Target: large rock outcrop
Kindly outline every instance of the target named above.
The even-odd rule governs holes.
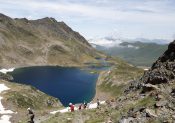
[[[169,44],[168,48],[162,56],[158,58],[158,60],[154,63],[149,71],[145,72],[144,77],[143,75],[142,80],[145,84],[149,83],[154,85],[164,83],[168,83],[173,80],[175,79],[175,41],[174,41]]]
[[[121,104],[125,104],[126,108],[128,105],[129,107],[126,114],[122,115],[121,122],[125,121],[126,122],[132,122],[145,123],[149,122],[164,123],[164,122],[169,123],[174,123],[175,119],[175,113],[174,115],[175,109],[175,57],[175,41],[174,41],[169,44],[168,48],[162,56],[158,58],[158,60],[154,63],[150,69],[150,70],[146,71],[142,77],[141,76],[141,81],[135,81],[133,85],[131,82],[131,84],[127,90],[125,92],[127,93],[124,96],[126,99],[121,102]],[[135,104],[131,106],[126,104]],[[119,100],[117,103],[120,104]]]

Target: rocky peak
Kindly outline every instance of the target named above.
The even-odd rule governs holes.
[[[145,72],[144,76],[142,77],[142,81],[145,83],[156,84],[167,83],[175,79],[175,41],[174,41],[169,44],[168,48],[162,56],[158,58],[158,60],[154,63],[149,71]]]
[[[26,18],[16,18],[13,20],[18,21],[25,23],[29,23],[29,20]]]
[[[175,52],[175,40],[169,44],[168,49],[170,51]]]
[[[36,20],[38,21],[51,22],[57,22],[57,20],[51,17],[46,17],[44,18]]]
[[[38,24],[41,25],[54,25],[54,26],[59,23],[57,21],[55,18],[49,17],[45,17],[40,19],[34,20],[29,20],[30,22],[38,25]]]
[[[165,52],[161,57],[159,57],[158,61],[155,62],[163,62],[161,63],[165,62],[169,62],[172,61],[172,63],[175,59],[175,41],[174,41],[170,43],[168,47],[168,50],[166,51]],[[155,64],[153,64],[152,68],[156,67],[155,66]]]
[[[54,18],[46,17],[41,19],[36,20],[34,21],[38,24],[42,24],[43,26],[43,24],[52,30],[55,29],[56,32],[60,33],[66,37],[69,35],[69,37],[70,37],[75,40],[78,40],[87,45],[90,47],[92,46],[86,41],[86,39],[77,32],[75,31],[71,28],[64,22],[63,21],[59,22],[55,19]]]

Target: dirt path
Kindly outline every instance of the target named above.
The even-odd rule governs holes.
[[[63,113],[70,112],[69,108],[67,106],[66,108],[59,110],[50,112],[50,114],[56,114],[58,112]],[[91,103],[89,104],[87,109],[93,109],[97,108],[97,103]],[[105,101],[100,101],[100,104],[105,104]],[[75,110],[78,110],[78,107],[75,107]]]

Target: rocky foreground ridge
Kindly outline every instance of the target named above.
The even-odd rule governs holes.
[[[58,22],[53,18],[48,17],[36,20],[29,20],[25,18],[20,18],[22,19],[16,18],[14,19],[0,13],[0,67],[7,67],[39,65],[52,65],[73,66],[82,65],[83,63],[93,61],[95,57],[99,55],[90,45],[83,36],[82,36],[77,32],[74,31],[68,26],[63,22]]]
[[[152,66],[150,70],[146,71],[139,81],[138,81],[131,83],[129,87],[125,91],[125,98],[126,100],[122,102],[130,102],[128,101],[136,103],[138,99],[140,101],[137,105],[131,106],[126,114],[121,118],[121,123],[125,120],[131,122],[147,122],[145,123],[152,122],[160,123],[164,122],[169,123],[174,123],[175,121],[175,41],[174,41],[169,44],[168,48],[162,56],[158,58],[158,59]],[[132,98],[130,97],[132,94]]]

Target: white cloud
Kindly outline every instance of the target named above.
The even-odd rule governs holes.
[[[89,1],[81,0],[14,0],[0,0],[0,12],[8,15],[14,17],[26,17],[30,19],[34,19],[43,17],[47,16],[51,16],[58,19],[72,23],[79,23],[86,22],[85,26],[81,25],[81,29],[87,25],[92,26],[96,31],[96,33],[100,33],[100,31],[102,35],[102,31],[97,28],[103,28],[97,26],[95,29],[94,25],[98,25],[98,24],[103,22],[104,30],[109,31],[109,26],[111,27],[117,25],[123,25],[123,27],[117,30],[123,30],[128,32],[128,28],[138,27],[139,25],[140,30],[133,30],[133,32],[130,31],[130,35],[138,32],[138,36],[140,33],[140,31],[144,33],[144,28],[145,30],[149,27],[156,27],[162,28],[163,32],[165,28],[168,29],[172,24],[172,27],[175,27],[174,23],[175,21],[175,11],[174,7],[175,3],[173,0],[141,0],[143,1],[137,0],[87,0]],[[175,29],[171,29],[171,34],[175,34]],[[161,35],[160,32],[157,32],[157,35]],[[170,37],[170,34],[166,37]],[[90,30],[87,31],[93,32]],[[93,21],[93,25],[91,25]],[[126,27],[127,24],[127,29]]]
[[[175,13],[167,13],[160,11],[162,7],[157,7],[154,0],[151,2],[143,2],[146,4],[141,4],[134,6],[133,6],[135,2],[130,3],[130,1],[128,5],[125,3],[118,4],[116,1],[115,5],[108,6],[102,5],[104,6],[98,6],[98,4],[93,5],[86,4],[80,3],[64,2],[52,1],[54,2],[46,1],[26,0],[14,0],[16,1],[9,0],[5,0],[7,1],[2,1],[0,6],[4,7],[3,6],[3,5],[10,6],[6,8],[8,9],[12,9],[17,10],[21,9],[21,11],[23,11],[27,13],[34,13],[41,12],[37,14],[43,14],[43,15],[48,13],[57,14],[61,14],[66,15],[64,14],[70,15],[90,18],[97,19],[106,19],[111,20],[136,21],[146,22],[151,21],[163,21],[161,22],[170,21],[174,21],[175,19]],[[108,3],[107,0],[100,0],[101,3]],[[155,2],[160,5],[165,4],[164,2]],[[122,4],[126,4],[125,7],[120,7],[124,5]],[[151,11],[156,12],[158,13],[151,13]],[[146,13],[146,11],[150,11],[150,13]],[[97,4],[100,1],[98,0],[97,0]],[[134,10],[136,11],[131,11]]]

